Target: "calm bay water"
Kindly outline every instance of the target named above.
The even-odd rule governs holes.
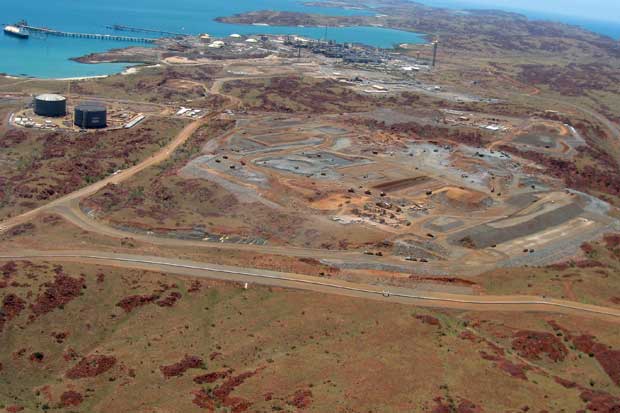
[[[364,14],[363,11],[332,8],[307,7],[296,0],[156,0],[108,0],[104,1],[86,0],[30,0],[22,2],[11,2],[10,7],[3,7],[0,19],[0,23],[12,23],[24,18],[32,25],[49,27],[65,31],[107,33],[106,25],[119,24],[192,34],[207,33],[219,37],[224,37],[232,33],[249,34],[261,33],[280,34],[295,34],[321,39],[325,34],[324,28],[272,27],[220,24],[214,21],[216,17],[262,9],[295,11],[336,15]],[[23,40],[0,34],[0,73],[47,78],[93,76],[120,72],[126,64],[101,64],[91,65],[72,62],[69,58],[129,45],[121,42],[32,36],[27,40]],[[379,47],[389,47],[399,43],[415,43],[423,41],[423,37],[415,33],[371,27],[328,28],[327,38],[343,42],[360,42]],[[556,14],[530,11],[514,6],[501,5],[501,9],[523,13],[532,19],[553,20],[581,26],[592,31],[620,39],[620,23]],[[457,9],[489,8],[479,0],[416,0],[427,5]]]
[[[86,0],[30,0],[26,2],[11,2],[11,7],[3,7],[0,23],[12,23],[24,18],[34,26],[44,26],[65,31],[100,33],[113,33],[104,27],[113,24],[118,24],[192,34],[207,33],[221,38],[232,33],[248,34],[259,33],[282,34],[295,34],[321,39],[325,34],[325,28],[271,27],[223,24],[213,21],[216,17],[262,9],[296,11],[337,15],[347,15],[365,13],[357,10],[306,7],[294,0],[131,0],[108,0],[104,1]],[[0,73],[48,78],[92,76],[119,72],[126,64],[102,64],[90,65],[73,62],[67,59],[89,53],[127,46],[127,43],[108,41],[31,36],[29,40],[23,40],[0,34]],[[360,42],[379,47],[389,47],[398,43],[417,43],[423,41],[423,37],[415,33],[371,27],[349,27],[345,28],[328,28],[327,38],[342,42]]]

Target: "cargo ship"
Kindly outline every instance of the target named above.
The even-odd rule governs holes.
[[[4,33],[8,35],[14,36],[19,38],[26,39],[30,36],[27,30],[22,27],[14,25],[8,25],[4,27]]]

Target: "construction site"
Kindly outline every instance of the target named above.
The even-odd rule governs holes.
[[[616,328],[620,315],[620,126],[611,94],[600,90],[607,66],[596,66],[601,55],[618,64],[617,51],[602,39],[565,27],[489,11],[445,12],[411,2],[387,1],[358,16],[259,11],[222,18],[217,22],[256,25],[256,33],[278,24],[313,27],[321,40],[290,34],[236,34],[232,25],[227,36],[186,35],[184,29],[107,25],[107,31],[127,32],[131,47],[73,58],[78,62],[141,63],[115,75],[86,79],[0,78],[0,347],[0,410],[100,412],[173,411],[444,412],[566,412],[615,413],[620,405],[620,338]],[[358,25],[367,33],[388,28],[438,34],[385,48],[328,40],[330,30]],[[41,36],[99,41],[118,34],[68,32],[24,24],[16,28]],[[566,61],[589,52],[595,62],[584,68]],[[358,7],[361,2],[345,0],[335,3]]]

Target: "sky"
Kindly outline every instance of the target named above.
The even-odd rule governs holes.
[[[552,14],[561,14],[585,18],[602,20],[620,22],[620,0],[517,0],[460,0],[453,3],[465,3],[475,4],[491,8],[510,10],[526,10]],[[443,0],[442,3],[450,3],[452,0]]]

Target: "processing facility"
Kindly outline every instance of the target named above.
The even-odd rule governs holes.
[[[67,101],[65,97],[60,95],[54,94],[42,94],[35,97],[34,102],[34,111],[37,115],[41,116],[50,117],[60,117],[66,115]]]
[[[74,124],[79,127],[85,129],[105,128],[107,125],[107,109],[105,105],[97,102],[83,102],[75,107],[74,116]]]

